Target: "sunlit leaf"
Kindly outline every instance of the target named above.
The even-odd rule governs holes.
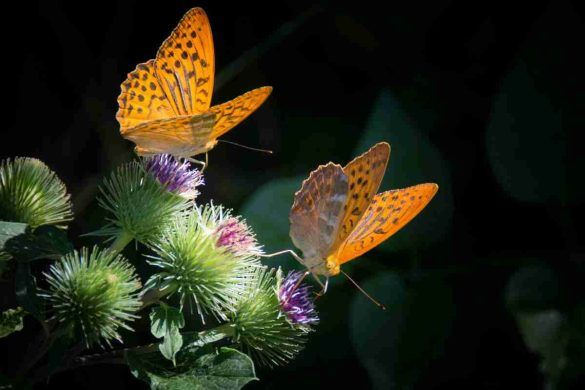
[[[181,348],[183,344],[183,339],[180,330],[185,324],[183,313],[178,309],[162,303],[161,304],[153,308],[150,314],[151,328],[151,333],[157,338],[163,338],[163,341],[159,344],[159,348],[164,357],[170,360],[175,364],[175,356]]]
[[[0,338],[5,337],[15,332],[23,329],[23,319],[26,313],[21,307],[14,309],[9,309],[1,313],[0,314]]]
[[[349,325],[351,333],[351,340],[358,357],[368,372],[375,388],[410,388],[414,386],[422,372],[432,361],[442,353],[445,340],[449,332],[454,310],[451,293],[448,287],[439,280],[428,277],[421,278],[407,285],[404,279],[395,272],[383,272],[368,280],[362,286],[366,291],[384,304],[387,309],[382,311],[359,293],[354,296],[351,306]]]
[[[37,228],[32,231],[29,229],[23,234],[13,237],[6,241],[5,246],[5,250],[20,261],[30,261],[40,259],[58,259],[73,250],[73,247],[67,238],[65,231],[54,226],[49,225],[45,225]]]
[[[167,389],[171,390],[184,389],[221,389],[234,390],[239,389],[249,382],[256,379],[253,362],[247,355],[230,348],[222,348],[217,352],[202,354],[192,351],[178,358],[176,367],[171,366],[167,360],[162,359],[158,353],[141,354],[129,352],[127,356],[127,361],[134,375],[150,384],[151,389]]]

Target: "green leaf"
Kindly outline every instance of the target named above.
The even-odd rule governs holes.
[[[198,380],[200,388],[205,389],[211,388],[226,389],[239,389],[249,382],[256,379],[254,367],[252,360],[246,355],[239,351],[228,348],[221,348],[218,354],[207,354],[198,359],[195,368],[192,372],[198,373]]]
[[[27,313],[20,307],[14,309],[9,309],[5,311],[0,314],[0,338],[6,337],[14,332],[19,331],[23,329],[23,319]]]
[[[5,250],[20,261],[31,261],[39,259],[58,259],[74,249],[63,230],[51,225],[45,225],[32,230],[29,228],[22,234],[13,237],[6,241],[5,246]]]
[[[22,307],[40,321],[44,320],[44,305],[38,294],[35,276],[32,275],[29,263],[18,263],[15,276],[15,292],[18,305]]]
[[[25,233],[27,229],[28,225],[23,223],[14,222],[0,221],[0,262],[4,263],[13,257],[11,255],[5,248],[8,241]]]
[[[527,313],[515,313],[515,318],[527,347],[533,352],[539,355],[542,360],[540,366],[541,372],[555,384],[558,380],[567,364],[567,348],[569,344],[570,336],[568,332],[566,317],[560,311],[553,309]]]
[[[1,277],[3,272],[8,266],[8,262],[10,261],[11,257],[11,255],[7,253],[0,250],[0,277]]]
[[[5,243],[10,239],[25,233],[26,229],[27,229],[28,225],[24,223],[14,222],[0,221],[0,248],[4,248]]]
[[[28,390],[32,389],[32,384],[25,378],[20,377],[20,378],[9,377],[4,375],[5,374],[0,373],[0,390],[11,390],[15,389],[22,390]]]
[[[145,354],[131,352],[127,352],[127,361],[134,375],[150,384],[151,389],[163,390],[170,389],[224,389],[231,390],[239,389],[252,380],[257,380],[252,360],[246,355],[236,350],[228,348],[222,348],[217,352],[205,354],[200,354],[203,349],[201,348],[183,355],[177,359],[177,367],[172,367],[168,361],[157,358],[157,354],[149,353]]]
[[[178,309],[162,303],[160,305],[153,308],[150,314],[151,326],[151,333],[157,338],[163,338],[163,342],[159,344],[159,348],[164,357],[172,361],[176,365],[175,356],[181,348],[183,344],[183,338],[179,330],[185,326],[185,321],[182,312]]]
[[[386,305],[387,310],[383,311],[371,303],[362,294],[355,294],[350,305],[350,319],[347,323],[350,328],[351,342],[362,365],[367,370],[374,388],[415,388],[420,379],[421,371],[433,361],[441,358],[446,340],[450,333],[455,309],[450,286],[439,277],[429,275],[425,276],[421,275],[415,279],[407,281],[404,277],[395,272],[380,272],[362,284],[363,288]]]

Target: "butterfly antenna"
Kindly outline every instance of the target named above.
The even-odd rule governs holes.
[[[247,146],[230,141],[224,140],[218,140],[218,142],[222,142],[225,143],[230,144],[241,147],[245,149],[261,152],[269,154],[273,154],[273,151],[264,149],[255,148]]]
[[[383,310],[386,310],[386,307],[384,305],[377,301],[373,298],[362,288],[347,274],[344,271],[340,270],[341,273],[353,284],[357,287],[360,292],[361,292],[369,299],[375,304]]]

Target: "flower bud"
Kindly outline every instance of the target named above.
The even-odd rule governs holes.
[[[247,293],[240,299],[231,318],[234,328],[235,340],[243,346],[258,362],[270,366],[282,365],[293,359],[304,347],[309,328],[302,326],[297,326],[289,320],[283,309],[279,299],[277,278],[273,270],[262,268],[256,271],[254,278],[248,287]]]
[[[120,327],[131,330],[127,323],[138,317],[134,314],[142,305],[138,295],[141,285],[133,267],[124,257],[113,252],[95,247],[89,252],[86,247],[79,252],[75,251],[67,255],[50,267],[49,273],[44,273],[50,288],[41,295],[51,303],[54,318],[65,328],[81,335],[87,347],[104,342],[110,346],[112,340],[122,341],[118,331]]]
[[[155,253],[150,263],[160,269],[147,283],[147,289],[158,289],[169,294],[179,294],[181,305],[194,307],[204,323],[206,314],[211,314],[218,319],[226,319],[226,312],[233,310],[235,302],[245,293],[249,279],[253,276],[254,269],[260,266],[259,257],[252,253],[236,255],[227,248],[218,244],[217,230],[231,215],[220,206],[210,205],[194,207],[193,211],[176,218],[171,227],[164,232],[159,240],[152,246]]]
[[[17,157],[13,160],[4,160],[0,162],[0,220],[25,223],[34,228],[43,225],[56,225],[62,228],[66,227],[66,222],[72,220],[72,206],[64,184],[43,162],[37,159]]]
[[[156,238],[171,222],[175,217],[187,209],[192,204],[188,200],[174,192],[168,190],[167,185],[162,183],[152,174],[146,170],[142,164],[134,162],[120,166],[100,188],[102,195],[98,200],[101,206],[113,215],[109,218],[110,226],[103,229],[95,234],[116,236],[123,232],[144,243],[148,243]]]

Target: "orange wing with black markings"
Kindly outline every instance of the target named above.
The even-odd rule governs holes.
[[[382,142],[377,144],[361,155],[353,160],[344,167],[343,170],[348,179],[348,190],[347,199],[344,209],[344,213],[338,233],[334,249],[340,246],[354,229],[363,214],[372,201],[378,190],[384,176],[390,153],[390,146],[387,142]]]
[[[386,191],[375,196],[357,225],[340,248],[336,256],[340,264],[347,262],[369,251],[397,232],[422,211],[438,191],[438,186],[432,182],[401,189]]]
[[[120,130],[123,135],[129,129],[143,123],[159,119],[163,119],[174,117],[176,113],[172,105],[171,105],[158,81],[154,67],[154,59],[138,65],[135,70],[128,74],[127,79],[121,84],[121,92],[118,98],[119,109],[116,115],[116,117],[120,124]]]
[[[272,87],[261,87],[246,93],[228,102],[211,107],[211,112],[215,113],[215,122],[211,138],[215,140],[222,135],[226,133],[245,119],[259,107],[268,97],[272,91]]]
[[[210,107],[213,90],[215,66],[213,38],[209,21],[207,16],[202,8],[194,8],[186,13],[172,33],[163,43],[157,53],[155,63],[157,76],[168,99],[178,115],[191,115],[206,112]]]
[[[384,142],[377,144],[342,168],[332,163],[321,166],[304,181],[301,190],[295,194],[295,200],[290,214],[291,228],[290,234],[294,244],[303,251],[304,258],[300,260],[314,274],[333,276],[340,272],[340,265],[358,257],[375,247],[398,231],[423,210],[437,192],[438,186],[433,183],[422,184],[403,189],[392,190],[376,194],[383,178],[390,154],[390,145]]]
[[[171,149],[175,155],[182,156],[187,156],[200,154],[207,143],[213,129],[214,119],[214,115],[210,113],[206,113],[195,116],[190,116],[178,117],[167,119],[160,119],[140,124],[127,130],[124,136],[128,139],[136,143],[136,150],[137,154],[144,156],[166,153]]]
[[[136,152],[141,155],[160,153],[169,153],[181,158],[207,152],[215,146],[215,140],[238,124],[258,108],[265,100],[271,92],[271,87],[258,88],[226,103],[211,107],[215,68],[213,39],[210,25],[206,13],[200,8],[193,8],[186,13],[172,33],[163,43],[158,51],[155,59],[139,65],[122,84],[118,102],[119,108],[116,117],[120,124],[120,131],[123,137],[136,143]],[[197,118],[203,114],[205,118]]]

